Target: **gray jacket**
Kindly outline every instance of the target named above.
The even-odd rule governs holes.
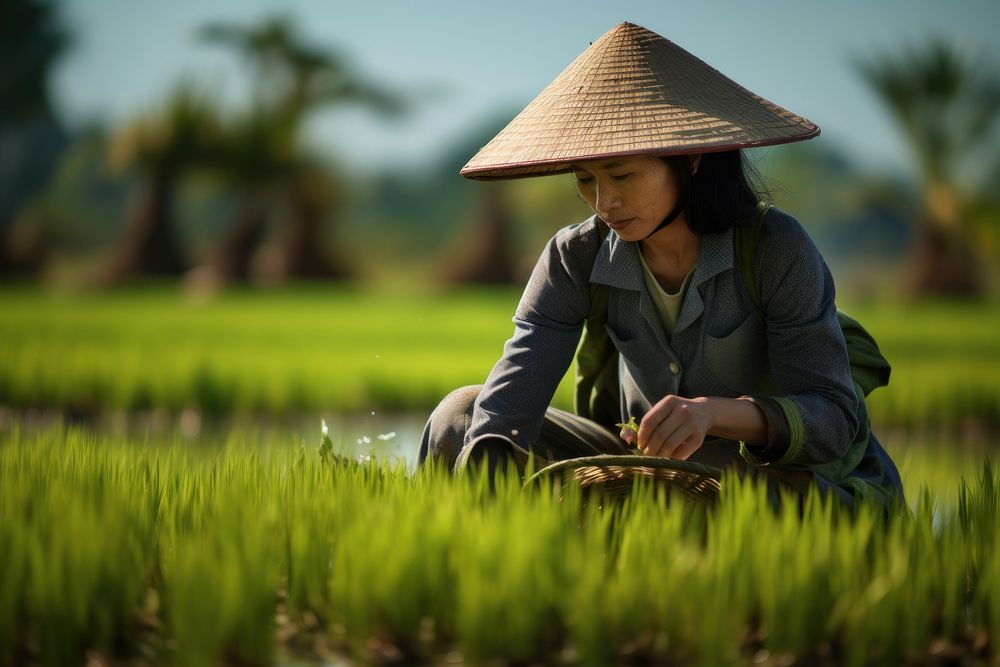
[[[821,255],[801,225],[791,216],[773,207],[764,219],[758,243],[756,277],[764,315],[754,307],[736,265],[732,231],[702,235],[699,257],[672,335],[666,336],[643,280],[638,243],[622,241],[612,232],[601,243],[594,218],[559,231],[544,248],[515,313],[515,329],[477,401],[465,443],[487,433],[507,435],[526,448],[537,439],[545,409],[574,356],[590,306],[590,282],[609,286],[607,333],[620,354],[622,418],[639,420],[663,395],[752,397],[768,419],[768,445],[750,452],[753,460],[799,469],[843,458],[867,416],[853,388],[845,340],[836,316],[834,281]],[[898,473],[873,436],[857,472],[878,485],[898,486]],[[766,395],[755,393],[769,372],[775,388]]]

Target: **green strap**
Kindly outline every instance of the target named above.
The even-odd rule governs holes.
[[[617,353],[606,331],[609,289],[605,284],[590,283],[591,303],[583,334],[576,355],[576,377],[574,399],[574,411],[579,415],[604,425],[609,426],[620,420],[618,371],[617,366]],[[598,216],[596,223],[600,245],[606,237],[609,230],[605,223]]]

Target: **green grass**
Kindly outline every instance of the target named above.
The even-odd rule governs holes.
[[[509,292],[467,292],[454,296],[391,296],[318,288],[287,292],[232,294],[204,305],[190,303],[173,291],[144,290],[70,297],[46,295],[31,291],[0,292],[0,402],[16,406],[65,406],[92,410],[196,407],[208,413],[249,412],[286,413],[306,409],[339,410],[427,408],[456,386],[482,381],[513,328],[510,319],[517,296]]]
[[[176,412],[191,407],[208,414],[247,413],[291,414],[306,411],[429,410],[446,393],[457,386],[482,382],[512,331],[511,316],[519,295],[513,290],[470,290],[447,295],[418,293],[380,293],[319,287],[309,287],[270,292],[232,293],[205,304],[190,303],[172,289],[142,289],[74,296],[52,295],[30,289],[0,289],[0,403],[19,408],[54,407],[96,412],[161,408]],[[910,306],[895,303],[848,307],[874,334],[894,367],[890,388],[878,390],[870,399],[870,410],[876,425],[949,432],[970,427],[1000,428],[1000,305],[940,304]],[[566,377],[555,395],[556,406],[571,405],[571,381]]]
[[[893,367],[889,388],[877,390],[869,399],[870,412],[876,422],[912,426],[927,430],[947,431],[970,426],[1000,427],[1000,303],[979,304],[943,302],[911,306],[895,303],[884,303],[862,307],[850,307],[850,311],[873,333]]]
[[[927,484],[908,489],[913,510],[885,521],[867,506],[853,516],[812,496],[801,519],[793,510],[773,514],[760,493],[726,478],[721,504],[709,515],[675,503],[670,510],[645,486],[618,510],[583,504],[572,489],[563,501],[543,489],[525,494],[513,480],[503,480],[495,497],[473,478],[452,479],[433,470],[418,476],[392,464],[338,465],[321,459],[314,448],[275,442],[252,445],[244,438],[189,444],[126,441],[73,430],[24,431],[16,427],[0,437],[0,664],[81,664],[86,652],[112,661],[183,665],[268,664],[282,656],[437,661],[456,650],[466,662],[560,660],[597,665],[615,661],[737,663],[789,655],[806,664],[897,664],[928,659],[935,653],[996,662],[1000,632],[999,476],[978,456],[939,467],[932,457],[921,467],[916,449],[902,467],[923,470]],[[962,470],[974,471],[965,486],[955,476]]]

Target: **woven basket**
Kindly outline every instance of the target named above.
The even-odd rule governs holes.
[[[686,498],[700,503],[713,504],[717,501],[721,488],[721,471],[717,468],[692,462],[653,457],[642,457],[634,455],[599,455],[571,459],[555,462],[538,471],[526,481],[525,486],[541,483],[547,480],[559,482],[564,490],[569,484],[578,484],[586,494],[597,493],[610,500],[621,500],[630,495],[638,478],[648,478],[653,484],[681,494]]]

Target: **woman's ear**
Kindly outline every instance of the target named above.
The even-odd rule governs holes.
[[[692,175],[696,174],[699,166],[702,155],[700,154],[689,156],[691,163],[691,173]]]

